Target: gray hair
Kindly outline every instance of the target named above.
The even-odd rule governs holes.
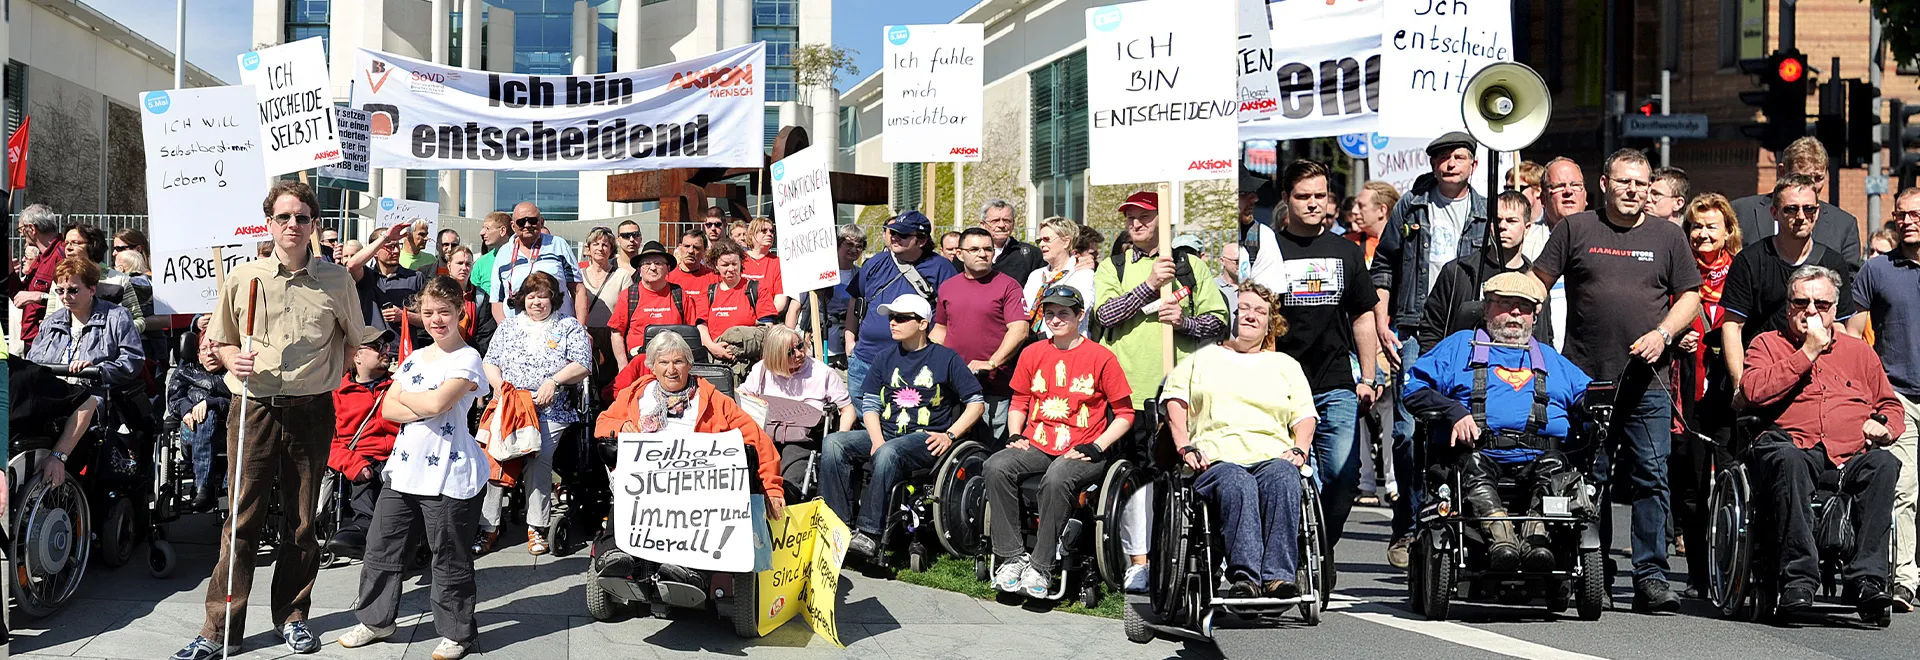
[[[36,203],[25,208],[21,213],[21,221],[32,225],[38,234],[54,234],[60,231],[59,218],[50,207],[44,204]]]
[[[1825,280],[1838,294],[1846,295],[1842,288],[1840,275],[1832,269],[1817,265],[1805,265],[1794,270],[1789,277],[1787,282],[1789,293],[1802,282],[1817,280]]]
[[[647,342],[645,353],[650,364],[659,359],[678,353],[686,357],[690,363],[692,358],[690,346],[678,332],[662,332]]]
[[[842,245],[851,244],[857,245],[864,249],[867,244],[867,239],[864,231],[859,225],[843,225],[838,229],[837,234],[838,244]]]
[[[1003,208],[1014,212],[1017,216],[1017,209],[1013,203],[1003,198],[993,198],[984,203],[980,210],[980,218],[984,221],[990,211]]]

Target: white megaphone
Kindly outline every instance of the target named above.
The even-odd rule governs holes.
[[[1552,113],[1551,95],[1542,77],[1527,65],[1511,62],[1498,62],[1481,69],[1468,83],[1462,96],[1461,111],[1466,132],[1492,152],[1517,151],[1530,145],[1543,134]]]

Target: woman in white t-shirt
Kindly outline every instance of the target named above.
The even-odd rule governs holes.
[[[459,329],[464,307],[460,285],[449,277],[433,277],[419,296],[419,313],[433,344],[415,351],[400,365],[380,411],[387,420],[403,424],[382,472],[386,485],[375,507],[361,574],[359,624],[339,638],[343,648],[361,647],[393,635],[405,571],[405,557],[417,522],[422,523],[432,555],[431,603],[436,629],[444,638],[431,655],[436,660],[455,660],[473,650],[477,636],[473,555],[468,542],[476,535],[483,492],[489,477],[489,462],[466,424],[467,413],[487,388],[480,353],[465,344]]]
[[[1041,293],[1053,284],[1064,284],[1075,287],[1089,306],[1095,306],[1094,269],[1081,267],[1073,248],[1081,230],[1080,225],[1066,218],[1055,216],[1041,220],[1034,243],[1041,251],[1045,266],[1030,273],[1023,289],[1034,338],[1051,338],[1051,332],[1041,320],[1038,300]],[[1080,330],[1082,335],[1088,335],[1092,313],[1083,315]]]

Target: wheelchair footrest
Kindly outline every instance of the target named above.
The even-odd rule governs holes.
[[[1280,610],[1296,606],[1309,601],[1312,597],[1305,595],[1292,598],[1268,598],[1264,597],[1250,598],[1216,598],[1212,604],[1230,612]]]

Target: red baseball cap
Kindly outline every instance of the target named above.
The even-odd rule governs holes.
[[[1143,210],[1157,212],[1158,197],[1156,192],[1142,191],[1130,196],[1118,207],[1118,211],[1123,213],[1129,207],[1137,207]]]

